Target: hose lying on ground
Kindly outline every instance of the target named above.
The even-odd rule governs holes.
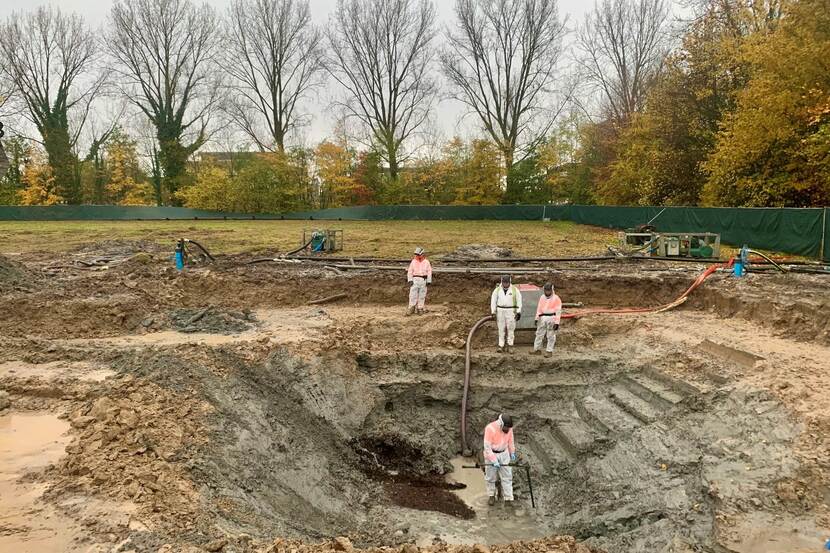
[[[576,318],[587,315],[596,314],[618,314],[641,313],[654,313],[666,311],[678,306],[685,302],[690,294],[697,288],[710,276],[719,269],[731,267],[734,262],[734,258],[723,264],[714,264],[710,266],[697,277],[685,292],[672,302],[655,307],[637,308],[597,308],[587,309],[564,313],[561,318],[564,319]]]
[[[255,259],[245,262],[245,265],[249,265],[267,262],[272,262],[277,261],[281,258],[291,256],[303,250],[309,246],[312,242],[314,238],[310,239],[304,244],[295,249],[285,253],[276,258],[259,258]],[[301,257],[297,259],[303,259]]]
[[[193,244],[202,251],[205,256],[211,261],[215,261],[215,259],[206,248],[199,243],[194,240],[190,239],[184,239],[186,244]]]
[[[788,272],[784,268],[775,261],[768,256],[758,251],[750,249],[746,251],[749,253],[755,254],[761,257],[767,261],[775,267],[779,272],[783,273]]]

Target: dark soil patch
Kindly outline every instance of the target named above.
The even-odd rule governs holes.
[[[451,484],[444,481],[442,477],[435,475],[431,477],[414,479],[403,476],[391,476],[383,483],[384,490],[393,504],[403,507],[418,510],[439,512],[462,519],[470,519],[475,518],[475,512],[450,490],[463,488],[464,484]]]

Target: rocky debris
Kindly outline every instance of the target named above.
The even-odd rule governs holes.
[[[479,259],[508,258],[513,257],[513,249],[490,244],[468,244],[460,246],[453,251],[445,255],[443,259]]]
[[[53,483],[47,495],[53,499],[80,492],[130,501],[139,507],[137,520],[153,520],[156,527],[173,527],[175,531],[192,530],[198,519],[198,494],[188,474],[187,466],[195,451],[207,439],[202,423],[207,408],[192,398],[135,378],[128,375],[109,382],[96,399],[85,402],[67,416],[76,436],[66,449],[68,455],[46,472]]]
[[[0,412],[10,407],[11,403],[10,398],[9,400],[9,395],[6,391],[0,390]]]
[[[205,332],[219,334],[233,334],[249,330],[256,321],[256,317],[250,310],[238,311],[217,308],[211,306],[199,309],[185,308],[172,311],[169,316],[171,325],[176,330],[186,333]],[[156,323],[152,317],[144,320],[141,324],[146,327],[151,327]]]
[[[487,546],[481,544],[467,545],[456,545],[440,544],[424,547],[419,547],[410,543],[395,547],[354,548],[348,538],[340,537],[330,541],[314,544],[304,543],[296,540],[278,539],[266,546],[256,549],[257,553],[328,553],[332,552],[363,553],[591,553],[598,550],[592,549],[569,536],[552,536],[537,540],[517,542]]]

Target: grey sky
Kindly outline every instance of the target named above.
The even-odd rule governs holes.
[[[0,18],[4,18],[14,11],[26,11],[41,5],[49,4],[60,7],[64,11],[73,11],[82,15],[93,28],[105,24],[113,0],[1,0],[0,5]],[[302,140],[306,145],[310,145],[325,137],[331,132],[333,121],[325,106],[337,92],[330,84],[327,89],[321,91],[316,101],[309,102],[308,111],[314,116],[311,125],[303,134]],[[439,129],[448,137],[454,134],[467,134],[476,128],[476,121],[469,117],[462,121],[463,109],[458,103],[450,100],[441,100],[435,108],[435,122]],[[570,28],[583,19],[585,11],[593,5],[593,1],[567,0],[559,0],[560,16],[568,16]],[[336,4],[336,0],[310,0],[311,11],[315,20],[320,24],[326,23],[331,12]],[[452,21],[454,1],[450,0],[433,0],[437,8],[440,27]],[[223,14],[230,0],[206,0]]]

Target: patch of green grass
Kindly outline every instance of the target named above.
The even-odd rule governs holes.
[[[171,252],[177,239],[182,237],[197,240],[215,254],[248,252],[268,250],[285,251],[300,245],[303,229],[324,228],[344,230],[344,256],[408,257],[417,245],[424,247],[430,256],[447,253],[464,244],[489,244],[512,248],[517,256],[552,257],[603,254],[606,245],[616,243],[616,231],[559,221],[546,222],[534,221],[156,221],[79,221],[65,222],[43,221],[21,222],[0,221],[0,253],[59,252],[71,250],[79,246],[103,240],[150,240],[170,247]]]

